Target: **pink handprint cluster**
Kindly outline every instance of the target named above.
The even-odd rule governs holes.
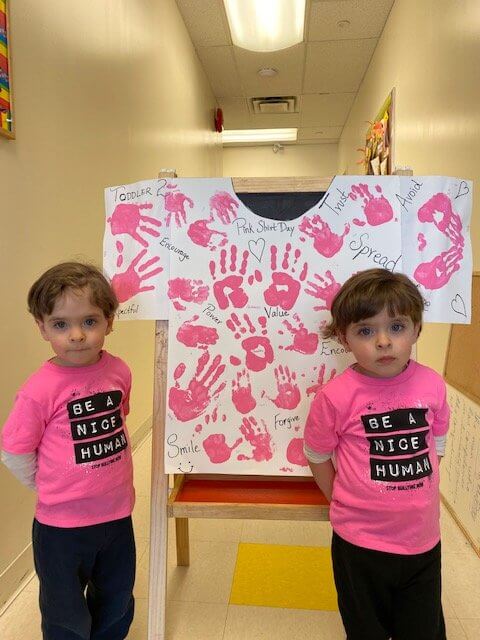
[[[462,260],[465,242],[462,230],[462,223],[460,217],[453,209],[450,197],[443,193],[438,193],[430,198],[418,211],[418,218],[420,222],[434,225],[451,243],[450,247],[429,261],[421,263],[417,266],[414,272],[414,278],[427,289],[434,290],[439,289],[447,284],[454,273],[458,271]],[[424,236],[422,250],[426,244]]]

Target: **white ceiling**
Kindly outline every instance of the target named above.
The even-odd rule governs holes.
[[[222,0],[176,0],[185,23],[223,114],[225,129],[298,127],[298,143],[337,142],[390,11],[394,0],[307,0],[305,38],[303,43],[284,50],[268,53],[251,52],[233,45]],[[297,96],[297,112],[282,114],[254,114],[249,102],[252,97]],[[274,67],[279,73],[273,78],[260,77],[257,72],[261,67]],[[337,23],[349,20],[350,25],[342,27]]]

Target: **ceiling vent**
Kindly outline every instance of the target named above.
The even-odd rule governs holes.
[[[252,114],[281,114],[294,113],[298,110],[296,108],[297,100],[295,96],[288,96],[286,97],[272,97],[252,98],[250,101]]]

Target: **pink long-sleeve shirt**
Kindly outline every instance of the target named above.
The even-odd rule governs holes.
[[[449,412],[444,381],[436,372],[411,360],[408,367],[395,378],[379,378],[367,376],[349,368],[320,389],[313,400],[304,433],[306,449],[319,454],[334,452],[337,467],[330,510],[330,517],[333,528],[341,537],[355,545],[380,551],[403,554],[417,554],[431,549],[440,539],[439,516],[439,472],[434,437],[445,435],[448,429]]]
[[[2,431],[2,449],[8,453],[20,455],[36,452],[38,466],[35,479],[38,494],[35,516],[43,524],[61,527],[86,526],[119,519],[130,515],[134,504],[133,471],[130,445],[125,420],[129,410],[131,375],[127,365],[120,359],[104,351],[97,363],[83,367],[66,367],[47,362],[28,379],[18,392],[15,403]]]

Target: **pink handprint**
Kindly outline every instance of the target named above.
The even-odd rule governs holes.
[[[372,226],[377,226],[390,221],[394,215],[393,209],[390,203],[383,195],[381,187],[378,184],[375,188],[377,193],[382,195],[372,195],[367,184],[353,185],[349,197],[354,201],[358,197],[363,198],[363,211],[366,217],[368,223]]]
[[[242,443],[242,438],[238,438],[231,447],[226,444],[225,434],[211,434],[202,443],[204,449],[211,462],[215,464],[219,464],[225,462],[230,459],[233,450]]]
[[[308,462],[304,454],[303,449],[303,438],[293,438],[289,443],[287,447],[286,456],[288,461],[292,464],[305,467],[308,466]]]
[[[165,208],[167,212],[166,221],[167,228],[169,226],[173,216],[177,227],[181,227],[186,221],[186,216],[185,203],[187,203],[191,209],[194,205],[193,201],[186,195],[178,191],[169,191],[164,194],[165,204]]]
[[[343,234],[340,236],[332,232],[328,224],[318,215],[314,215],[311,219],[306,216],[299,226],[299,230],[309,237],[313,238],[313,244],[316,251],[325,257],[330,258],[340,251],[343,245],[343,239],[349,233],[350,225],[346,222]],[[302,242],[305,239],[301,238]]]
[[[277,388],[277,396],[274,398],[268,398],[279,408],[292,410],[297,407],[301,399],[299,387],[296,382],[296,376],[295,372],[290,372],[288,366],[279,365],[274,371]]]
[[[232,380],[232,389],[231,396],[233,404],[239,413],[244,414],[252,412],[255,408],[257,403],[252,394],[252,390],[249,372],[245,368],[236,374],[236,379]]]
[[[143,246],[148,248],[148,243],[137,231],[140,230],[154,237],[158,237],[160,234],[155,228],[149,227],[141,223],[149,223],[157,227],[161,226],[161,222],[153,217],[141,215],[139,210],[153,208],[153,204],[149,203],[139,205],[135,204],[120,204],[116,206],[111,217],[106,220],[111,223],[111,231],[113,235],[124,234],[129,235]]]
[[[148,268],[159,261],[159,257],[157,256],[148,260],[142,265],[138,267],[138,274],[134,269],[142,259],[148,250],[144,248],[132,261],[125,272],[118,273],[113,276],[111,282],[112,287],[116,294],[118,300],[121,304],[139,293],[155,289],[155,285],[145,286],[140,285],[143,281],[151,278],[163,271],[163,267],[158,267],[147,273],[142,273]]]
[[[218,406],[215,406],[211,414],[206,414],[204,420],[207,426],[210,422],[215,423],[219,417],[218,410]],[[222,414],[221,418],[222,422],[226,422],[226,415]]]
[[[274,354],[270,341],[266,336],[267,331],[266,326],[266,318],[262,316],[258,318],[258,330],[253,324],[248,314],[244,314],[243,317],[245,323],[244,325],[236,313],[232,313],[230,317],[226,322],[228,328],[234,333],[234,337],[238,339],[247,333],[256,334],[242,340],[241,345],[245,352],[245,365],[251,371],[263,371],[267,366],[273,362]]]
[[[230,304],[235,308],[241,308],[245,307],[248,301],[248,297],[243,287],[244,278],[246,271],[249,253],[246,249],[243,253],[241,263],[237,271],[237,245],[231,245],[230,250],[230,261],[228,267],[231,274],[213,283],[213,292],[219,308],[223,310],[227,308]],[[227,250],[222,249],[220,253],[220,272],[224,277],[227,273]],[[216,279],[217,264],[212,260],[209,264],[210,272],[213,279]]]
[[[305,261],[297,280],[285,271],[289,270],[294,274],[296,270],[296,265],[301,255],[300,250],[296,249],[294,253],[293,263],[290,257],[292,247],[291,243],[287,243],[285,247],[283,258],[281,266],[283,270],[277,272],[277,248],[274,244],[270,248],[272,276],[272,284],[265,290],[264,295],[265,302],[270,306],[278,306],[285,310],[290,310],[296,302],[301,288],[301,283],[305,280],[307,273],[307,264]]]
[[[442,233],[448,237],[454,245],[464,245],[464,239],[462,233],[462,225],[460,217],[453,210],[450,198],[445,193],[437,193],[428,200],[418,211],[418,220],[421,222],[433,223],[438,229]],[[440,214],[440,220],[438,215],[436,214]]]
[[[210,209],[213,215],[215,212],[222,224],[230,224],[237,216],[236,208],[238,209],[239,204],[228,192],[220,191],[210,198]]]
[[[431,290],[440,288],[447,284],[454,273],[460,269],[460,263],[463,256],[463,252],[461,248],[453,246],[447,251],[445,251],[428,262],[420,263],[415,270],[413,275],[416,281],[423,285],[426,288]]]
[[[326,365],[322,364],[319,369],[319,371],[316,384],[312,385],[311,387],[307,388],[307,396],[312,394],[316,394],[316,393],[322,386],[335,377],[336,373],[336,369],[332,369],[328,381],[325,381],[325,375]]]
[[[186,346],[204,349],[211,345],[215,345],[219,338],[217,329],[205,326],[192,324],[199,319],[199,315],[194,315],[192,319],[184,322],[179,328],[176,336],[178,341]]]
[[[211,401],[216,399],[227,384],[223,381],[215,390],[211,390],[225,370],[225,365],[221,363],[221,355],[216,356],[205,371],[210,359],[210,352],[206,351],[199,357],[194,375],[185,389],[180,388],[179,380],[186,370],[186,366],[183,362],[177,366],[174,372],[175,385],[169,389],[169,406],[178,420],[185,422],[197,418],[204,413]]]
[[[263,419],[261,420],[262,426],[259,426],[257,421],[254,417],[242,418],[242,424],[240,427],[240,431],[252,448],[252,456],[248,457],[242,454],[236,457],[239,460],[248,460],[253,458],[256,462],[267,461],[271,459],[273,455],[272,446],[272,440],[265,423]]]
[[[448,237],[452,244],[449,249],[441,253],[429,262],[425,262],[418,265],[414,272],[414,278],[427,289],[439,289],[448,283],[453,273],[459,270],[461,261],[463,257],[464,239],[462,232],[462,223],[459,215],[453,211],[452,204],[449,197],[443,193],[438,193],[431,197],[418,211],[418,218],[420,222],[433,223],[444,236]]]
[[[306,293],[316,298],[324,301],[323,305],[314,307],[314,311],[325,310],[330,310],[333,300],[341,287],[341,284],[337,282],[330,270],[326,270],[324,277],[318,274],[314,274],[314,278],[318,280],[320,284],[310,281],[306,283],[311,289],[305,289]]]
[[[302,322],[298,314],[294,313],[293,318],[298,324],[298,327],[296,327],[286,319],[283,323],[293,336],[293,344],[286,346],[287,347],[280,346],[280,350],[284,348],[287,351],[295,351],[307,355],[314,354],[318,346],[319,338],[318,333],[309,332]],[[284,336],[284,331],[281,330],[277,333]]]
[[[208,285],[204,285],[201,280],[193,280],[182,278],[176,278],[168,281],[168,290],[167,295],[173,302],[175,309],[183,311],[187,308],[176,299],[179,299],[185,302],[192,302],[196,304],[201,304],[208,298],[209,290]]]
[[[208,227],[208,223],[212,223],[212,218],[208,219],[203,219],[195,221],[188,227],[187,234],[194,244],[207,248],[213,251],[220,247],[224,246],[228,242],[227,235],[225,232],[216,231]],[[214,236],[220,236],[216,245],[213,239]]]

